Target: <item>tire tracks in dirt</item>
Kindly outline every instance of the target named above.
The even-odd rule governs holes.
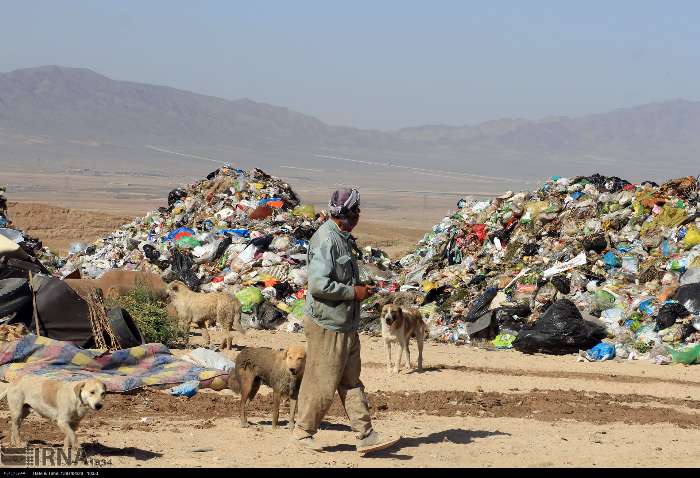
[[[531,377],[565,379],[580,379],[594,381],[603,381],[617,383],[631,383],[648,384],[652,383],[687,386],[700,388],[700,382],[696,381],[677,379],[669,379],[653,377],[644,377],[611,373],[580,372],[562,371],[563,372],[553,371],[531,370],[476,366],[454,365],[437,364],[437,365],[426,367],[424,371],[436,371],[445,370],[476,373],[491,375],[505,375],[517,377]],[[380,369],[384,369],[387,364],[374,362],[363,362],[362,366],[367,368]]]
[[[372,414],[376,417],[393,413],[404,413],[448,417],[461,416],[500,418],[518,418],[549,422],[567,421],[586,422],[599,425],[617,423],[649,425],[663,423],[669,423],[681,428],[700,429],[700,401],[632,394],[627,395],[576,391],[534,389],[526,393],[446,391],[408,392],[394,391],[380,391],[369,393]],[[198,421],[194,426],[209,427],[224,418],[237,418],[240,402],[236,396],[213,393],[200,393],[191,398],[174,397],[160,391],[144,390],[136,393],[108,395],[104,408],[101,412],[89,415],[81,428],[110,428],[125,431],[133,429],[156,431],[162,426],[173,426],[177,422]],[[271,396],[260,395],[249,406],[249,415],[269,418],[271,413]],[[35,432],[42,437],[46,434],[46,423],[42,420],[33,420],[24,424],[30,437]],[[329,412],[330,417],[346,417],[337,396]],[[3,430],[10,430],[6,404],[2,403],[5,426]],[[281,409],[281,418],[286,421],[286,406]]]

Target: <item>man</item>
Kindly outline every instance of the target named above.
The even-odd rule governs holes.
[[[372,294],[371,288],[359,284],[359,270],[353,251],[354,241],[350,234],[359,221],[360,211],[360,197],[358,189],[341,189],[334,192],[329,203],[331,218],[324,223],[311,238],[307,255],[308,275],[308,287],[305,307],[304,327],[307,340],[307,357],[304,375],[298,398],[298,416],[292,438],[298,445],[318,451],[323,450],[313,438],[332,403],[336,389],[358,439],[357,450],[362,453],[385,449],[398,442],[399,438],[383,437],[373,430],[363,384],[360,380],[361,363],[360,352],[360,342],[358,332],[361,302]]]

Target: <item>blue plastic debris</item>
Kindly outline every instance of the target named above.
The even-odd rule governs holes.
[[[615,357],[615,348],[613,344],[602,342],[597,345],[586,351],[586,359],[593,361],[602,361],[611,359]]]
[[[185,382],[177,386],[170,389],[170,394],[176,396],[185,396],[190,398],[196,394],[198,390],[200,382],[197,380],[193,380],[191,381]]]
[[[615,254],[611,251],[608,252],[603,255],[603,260],[605,264],[608,269],[614,268],[619,266],[619,260]]]

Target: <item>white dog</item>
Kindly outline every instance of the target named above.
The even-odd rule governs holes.
[[[55,421],[59,428],[65,432],[64,448],[78,448],[78,443],[75,431],[82,419],[89,410],[100,410],[103,406],[103,402],[106,392],[106,387],[101,381],[93,379],[76,382],[63,382],[35,376],[26,375],[9,385],[5,392],[0,395],[0,400],[6,396],[11,417],[11,446],[23,446],[19,429],[24,418],[33,410],[43,417]]]

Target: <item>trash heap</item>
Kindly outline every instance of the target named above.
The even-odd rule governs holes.
[[[651,359],[659,363],[694,361],[700,353],[700,219],[697,179],[689,176],[659,184],[648,181],[636,185],[619,178],[594,175],[587,177],[553,177],[536,191],[515,193],[510,191],[492,200],[459,201],[456,212],[445,218],[420,240],[415,250],[401,259],[400,291],[412,295],[427,318],[432,339],[460,344],[479,339],[492,339],[497,348],[515,348],[522,351],[561,354],[594,348],[580,356],[588,361],[614,357]],[[364,309],[367,323],[379,308],[372,304]]]
[[[42,266],[42,272],[53,272],[64,265],[59,257],[43,246],[41,241],[26,234],[21,230],[14,226],[7,214],[7,207],[6,188],[0,186],[0,258],[9,257],[29,261],[39,266]]]
[[[170,192],[167,207],[162,207],[121,227],[113,233],[91,245],[75,245],[61,272],[64,277],[78,269],[83,277],[95,278],[110,269],[144,270],[160,274],[166,282],[177,280],[184,282],[190,289],[203,292],[226,291],[235,294],[241,302],[247,327],[298,331],[302,329],[301,312],[307,290],[306,255],[309,240],[316,230],[327,218],[325,211],[317,213],[312,205],[301,204],[300,199],[288,184],[257,169],[245,171],[227,164],[202,180]],[[366,280],[383,280],[391,275],[387,269],[390,264],[385,254],[369,247],[363,255],[365,259],[361,271]]]

